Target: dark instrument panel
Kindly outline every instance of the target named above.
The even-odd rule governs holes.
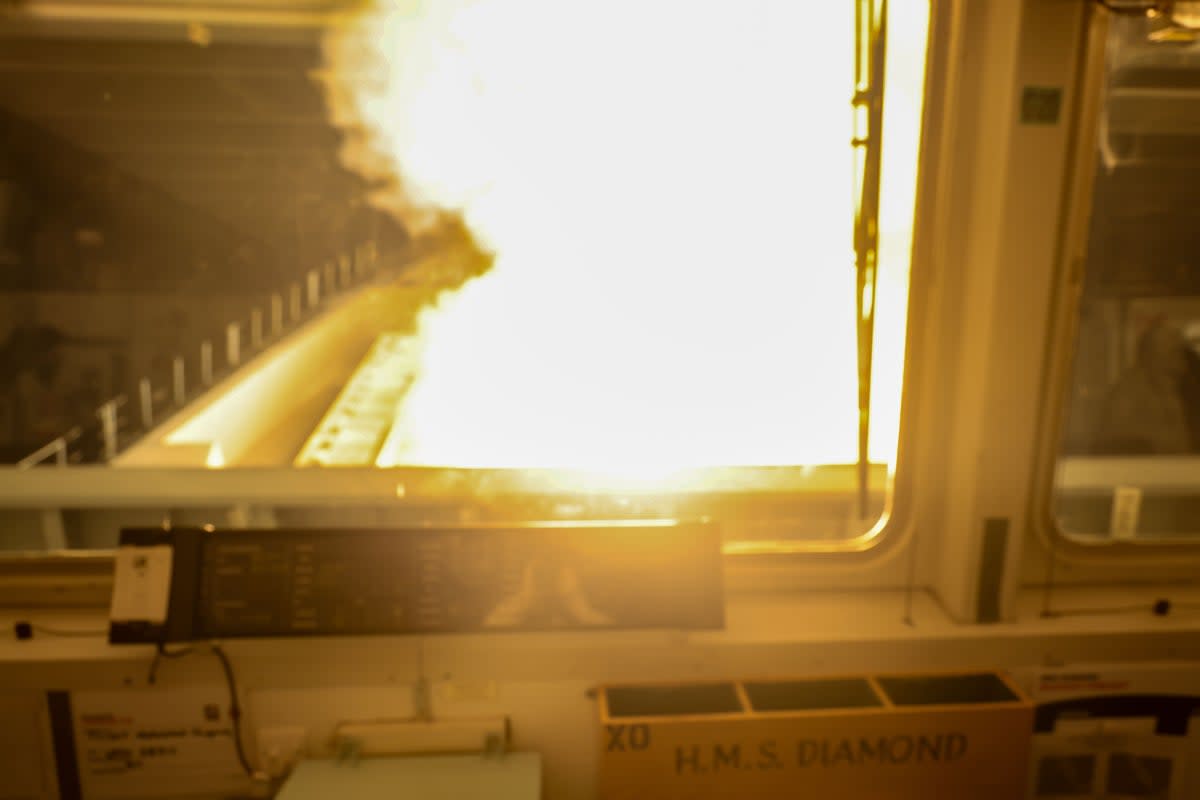
[[[637,628],[718,628],[724,625],[719,533],[713,524],[668,522],[385,530],[122,530],[121,547],[146,548],[169,544],[172,551],[170,598],[165,624],[113,619],[109,640],[115,643],[183,641],[215,638]]]

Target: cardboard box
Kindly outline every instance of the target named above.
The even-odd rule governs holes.
[[[1083,800],[1087,798],[1159,798],[1163,800],[1193,800],[1200,797],[1200,663],[1121,665],[1080,665],[1036,671],[1030,693],[1036,704],[1029,797],[1041,800]]]
[[[900,798],[967,797],[978,800],[1024,797],[1033,723],[1033,705],[1006,675],[990,673],[900,675],[603,687],[599,693],[600,744],[599,797],[608,800],[737,798]]]

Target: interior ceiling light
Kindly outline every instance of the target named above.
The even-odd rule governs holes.
[[[1146,16],[1160,20],[1168,27],[1186,31],[1200,31],[1200,0],[1097,0],[1098,3],[1111,12],[1125,15]]]
[[[1175,26],[1195,31],[1200,30],[1200,3],[1195,0],[1173,0],[1173,2],[1164,2],[1160,12]]]

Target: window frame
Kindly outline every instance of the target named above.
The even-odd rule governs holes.
[[[901,388],[899,434],[895,459],[882,514],[869,531],[849,540],[760,540],[727,542],[723,548],[726,564],[735,570],[786,567],[790,575],[821,572],[832,566],[862,571],[911,546],[917,505],[914,489],[920,445],[920,409],[936,391],[931,382],[936,373],[937,335],[924,321],[939,301],[933,293],[933,237],[940,220],[934,210],[940,180],[938,163],[950,157],[940,151],[946,125],[940,118],[954,80],[949,76],[955,8],[951,2],[929,0],[929,19],[925,37],[924,92],[918,148],[919,156],[912,221],[905,355]],[[180,505],[231,508],[285,502],[290,506],[328,507],[344,503],[397,501],[398,470],[373,470],[371,477],[338,475],[331,485],[328,477],[339,470],[288,470],[285,485],[264,482],[247,492],[248,472],[285,474],[284,470],[117,470],[105,466],[30,469],[0,468],[0,509],[49,509],[49,513],[76,508],[168,508]],[[106,604],[113,559],[112,549],[0,553],[0,606]],[[850,496],[857,491],[852,477],[842,489]],[[127,495],[116,487],[123,481],[130,485]],[[333,497],[329,488],[344,485]]]
[[[1095,156],[1099,141],[1109,23],[1112,13],[1090,1],[1080,33],[1082,40],[1075,72],[1075,100],[1071,111],[1067,175],[1062,188],[1062,211],[1059,227],[1059,251],[1056,262],[1042,402],[1037,434],[1039,439],[1030,495],[1032,526],[1051,563],[1058,560],[1070,563],[1113,566],[1119,560],[1129,567],[1148,568],[1200,563],[1200,541],[1183,542],[1165,539],[1117,540],[1086,537],[1066,531],[1054,516],[1056,477],[1060,462],[1059,448],[1065,428],[1085,276],[1095,174]]]

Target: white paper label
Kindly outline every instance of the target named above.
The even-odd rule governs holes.
[[[97,800],[130,800],[134,798],[161,798],[204,795],[222,798],[246,789],[247,780],[238,762],[228,710],[228,691],[223,685],[204,688],[74,692],[71,697],[80,781],[84,797]]]
[[[1136,487],[1120,486],[1114,488],[1110,532],[1113,539],[1130,539],[1135,537],[1137,533],[1142,495],[1142,490]]]
[[[117,548],[113,595],[110,617],[112,621],[127,622],[137,621],[160,624],[166,621],[168,611],[173,549],[168,545],[144,546],[124,546]]]

